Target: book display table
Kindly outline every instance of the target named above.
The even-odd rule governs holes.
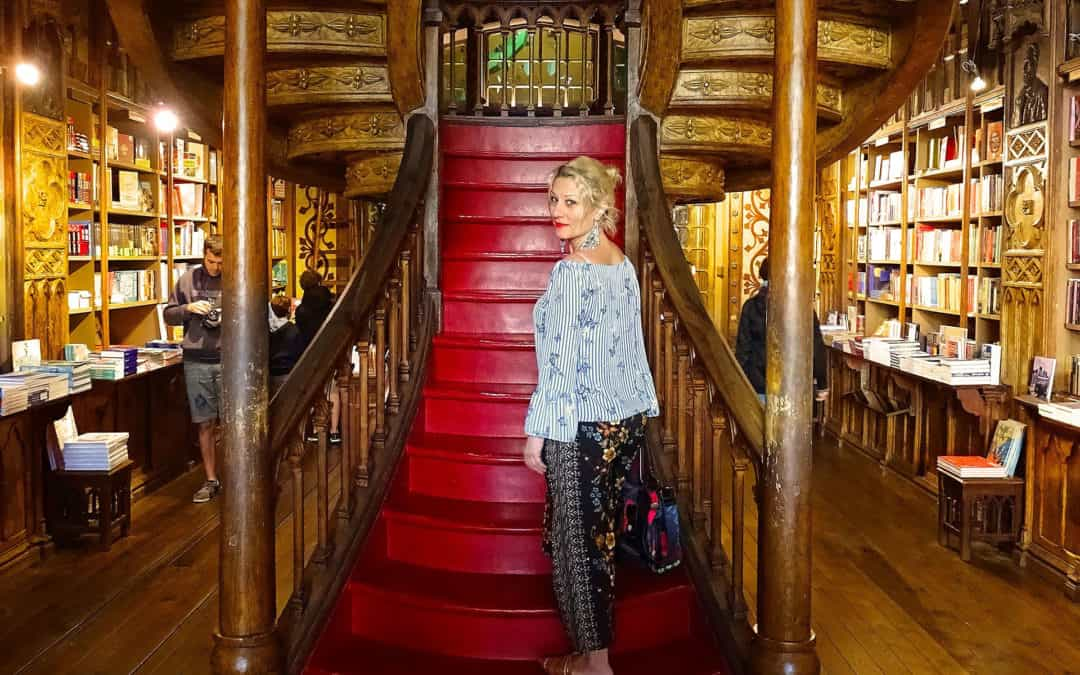
[[[939,544],[949,548],[950,534],[958,535],[960,558],[966,562],[971,560],[971,541],[983,541],[994,544],[1005,543],[1012,545],[1017,543],[1022,522],[1024,480],[1019,478],[958,478],[943,471],[938,471],[938,520]]]
[[[54,471],[51,475],[46,508],[48,527],[54,539],[60,542],[70,542],[86,534],[97,534],[103,550],[108,550],[111,546],[114,530],[119,527],[120,537],[129,534],[131,523],[131,478],[134,462],[127,460],[110,471]]]

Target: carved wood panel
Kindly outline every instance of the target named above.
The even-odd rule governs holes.
[[[352,162],[346,172],[346,186],[345,195],[348,199],[363,196],[379,196],[387,194],[392,190],[402,158],[402,153],[388,153],[363,158]]]
[[[1030,551],[1075,582],[1080,582],[1080,446],[1080,433],[1076,429],[1040,419],[1035,424],[1028,463],[1029,471],[1028,488],[1031,492],[1028,501],[1033,510],[1026,520],[1029,528],[1024,541],[1030,541]]]
[[[337,11],[267,11],[267,51],[272,52],[299,51],[325,53],[382,56],[386,50],[386,16],[380,13]],[[173,34],[172,55],[174,60],[184,60],[223,55],[225,45],[225,16],[217,15],[176,23]]]
[[[724,198],[725,173],[722,163],[715,159],[690,157],[674,155],[663,155],[660,159],[660,168],[665,194],[675,199],[719,201]]]
[[[20,553],[26,542],[32,527],[32,515],[28,505],[28,487],[26,483],[27,463],[30,453],[30,415],[23,414],[0,419],[0,565],[10,557]]]
[[[818,306],[819,316],[830,310],[839,310],[843,307],[840,294],[839,249],[840,231],[838,214],[840,206],[840,163],[832,163],[820,172],[817,194],[818,223],[820,242],[820,253],[818,263],[818,287],[820,294]]]
[[[669,106],[720,105],[735,105],[765,107],[771,106],[773,92],[773,77],[771,73],[754,71],[717,68],[719,69],[683,69],[679,73]],[[837,120],[842,113],[842,90],[832,84],[818,83],[816,91],[819,114]]]
[[[391,103],[392,99],[387,67],[382,65],[352,65],[348,66],[317,66],[281,69],[268,71],[266,77],[267,103],[272,106],[293,104],[358,103],[374,102]]]
[[[761,263],[768,254],[768,243],[771,203],[770,190],[763,189],[746,193],[743,202],[741,223],[743,260],[740,305],[761,288],[761,280],[759,270]]]
[[[288,133],[288,157],[292,159],[305,155],[321,152],[352,151],[375,151],[402,150],[404,146],[405,130],[401,118],[395,110],[331,114],[307,119],[293,124]]]
[[[62,122],[27,113],[22,118],[22,153],[20,177],[22,196],[21,224],[23,241],[24,335],[41,339],[43,357],[56,358],[67,338],[67,162],[64,138],[66,127]]]
[[[718,151],[736,149],[742,151],[759,151],[763,156],[771,152],[772,138],[772,130],[769,124],[755,119],[715,115],[697,115],[693,116],[674,114],[665,117],[661,125],[660,140],[663,149],[703,150]]]

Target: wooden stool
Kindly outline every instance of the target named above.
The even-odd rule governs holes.
[[[50,533],[57,542],[70,541],[91,533],[99,535],[101,547],[107,551],[111,546],[114,528],[120,526],[120,536],[125,536],[129,533],[131,522],[131,474],[134,463],[128,460],[110,471],[74,471],[58,470],[51,473],[52,480],[48,490],[47,522]]]
[[[984,541],[995,544],[1002,543],[1014,544],[1018,539],[1022,518],[1024,480],[1017,478],[958,478],[939,470],[938,474],[939,500],[939,544],[949,548],[949,533],[959,534],[960,557],[964,562],[971,561],[971,540]]]

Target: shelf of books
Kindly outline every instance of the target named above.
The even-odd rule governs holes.
[[[69,195],[68,234],[68,280],[69,342],[91,345],[138,344],[163,337],[159,306],[167,301],[171,283],[187,266],[201,259],[203,239],[217,227],[218,152],[189,138],[160,136],[149,121],[152,110],[115,94],[95,90],[81,83],[70,82],[66,99]]]
[[[285,180],[271,177],[268,181],[267,199],[268,203],[268,242],[271,288],[271,296],[282,294],[295,295],[295,281],[292,271],[294,231],[294,216],[291,197],[293,186]]]
[[[918,326],[919,333],[933,340],[945,326],[966,329],[969,338],[980,344],[999,341],[1003,183],[1002,174],[1003,112],[1001,91],[968,108],[952,106],[938,117],[923,115],[916,121],[890,125],[846,157],[842,165],[842,213],[847,239],[847,311],[866,335],[873,335],[891,319]],[[975,134],[967,133],[969,123]]]

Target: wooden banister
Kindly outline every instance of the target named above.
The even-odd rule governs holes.
[[[362,263],[352,277],[326,320],[282,387],[273,397],[269,409],[271,447],[280,461],[287,451],[286,440],[321,392],[323,384],[337,366],[341,353],[357,339],[357,326],[371,315],[385,288],[385,281],[398,261],[399,255],[413,222],[413,217],[424,193],[430,175],[434,145],[434,124],[426,116],[416,115],[409,120],[404,154],[385,215]]]
[[[764,433],[764,408],[738,363],[731,347],[716,329],[706,310],[678,240],[662,186],[658,155],[656,125],[652,118],[642,115],[631,126],[631,160],[641,226],[665,292],[674,314],[687,334],[696,360],[701,364],[751,451],[761,458]]]

